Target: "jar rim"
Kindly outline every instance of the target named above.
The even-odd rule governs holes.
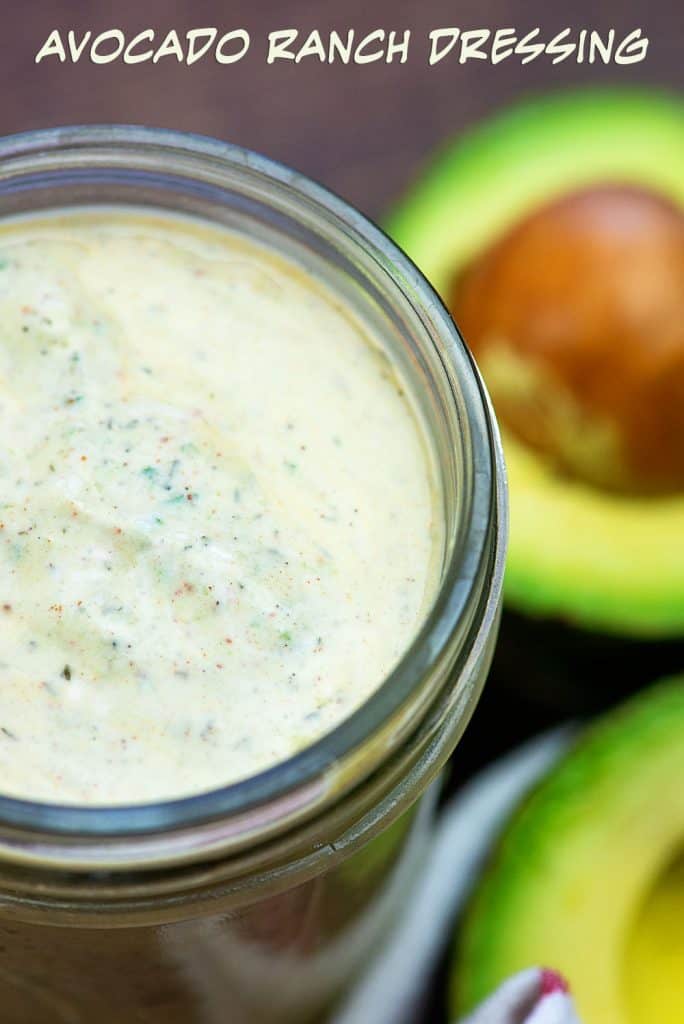
[[[83,125],[29,131],[0,138],[0,197],[18,166],[25,173],[71,154],[106,160],[118,152],[171,161],[173,157],[210,162],[220,175],[221,168],[248,173],[287,191],[291,197],[323,212],[350,241],[367,250],[390,277],[393,286],[417,308],[432,345],[440,345],[439,357],[453,387],[457,383],[467,413],[472,492],[460,545],[455,545],[443,572],[432,604],[410,646],[378,688],[353,713],[320,738],[286,760],[249,777],[209,791],[151,803],[109,806],[52,804],[0,795],[0,824],[22,831],[46,833],[62,843],[78,837],[94,841],[172,832],[233,817],[241,821],[240,828],[260,832],[325,800],[337,790],[331,775],[352,762],[355,755],[410,699],[418,681],[439,661],[463,616],[474,603],[497,604],[501,591],[507,522],[505,486],[499,436],[484,387],[473,361],[442,301],[408,256],[374,223],[330,190],[286,166],[247,149],[201,135],[138,125]],[[469,716],[480,693],[474,693],[463,712]],[[351,786],[354,768],[344,784]]]

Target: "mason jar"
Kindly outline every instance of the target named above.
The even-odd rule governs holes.
[[[128,806],[66,806],[0,797],[0,1013],[3,1024],[133,1024],[232,1024],[320,1019],[380,946],[415,877],[434,813],[436,779],[467,724],[487,674],[498,624],[506,530],[506,497],[502,455],[495,422],[477,371],[442,303],[406,256],[356,210],[300,174],[242,149],[210,139],[142,127],[68,127],[17,135],[0,141],[0,216],[87,206],[151,208],[204,218],[274,248],[308,269],[371,326],[403,376],[422,417],[435,470],[436,507],[444,525],[437,595],[420,631],[390,675],[364,704],[330,733],[281,764],[224,788],[175,800]]]

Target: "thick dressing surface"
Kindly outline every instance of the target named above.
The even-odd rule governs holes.
[[[280,257],[219,229],[179,218],[103,210],[8,221],[0,232],[0,785],[5,794],[47,801],[86,804],[145,802],[225,785],[277,763],[333,728],[376,689],[412,640],[434,591],[440,534],[435,524],[430,466],[422,432],[391,366],[363,326],[323,286]]]

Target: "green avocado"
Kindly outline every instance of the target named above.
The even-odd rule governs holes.
[[[444,149],[387,221],[386,228],[445,297],[458,273],[523,220],[548,203],[587,187],[611,185],[644,188],[684,210],[684,103],[674,97],[651,91],[588,89],[533,100],[497,116]],[[510,489],[511,527],[505,587],[508,607],[535,618],[563,621],[597,633],[648,639],[684,637],[684,492],[657,496],[618,493],[561,473],[518,438],[503,430]]]
[[[567,976],[583,1024],[683,1024],[684,1012],[684,676],[647,690],[591,727],[514,814],[473,897],[458,944],[452,979],[452,1009],[459,1014],[469,1009],[514,971],[533,965],[549,966]]]

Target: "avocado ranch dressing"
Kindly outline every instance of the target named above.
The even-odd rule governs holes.
[[[395,665],[420,624],[436,583],[440,530],[436,521],[429,458],[417,420],[390,364],[361,324],[326,288],[280,257],[217,228],[172,216],[101,210],[10,220],[0,230],[0,481],[0,631],[0,768],[3,793],[32,799],[84,804],[138,802],[173,797],[222,785],[269,767],[324,734],[362,703]]]

